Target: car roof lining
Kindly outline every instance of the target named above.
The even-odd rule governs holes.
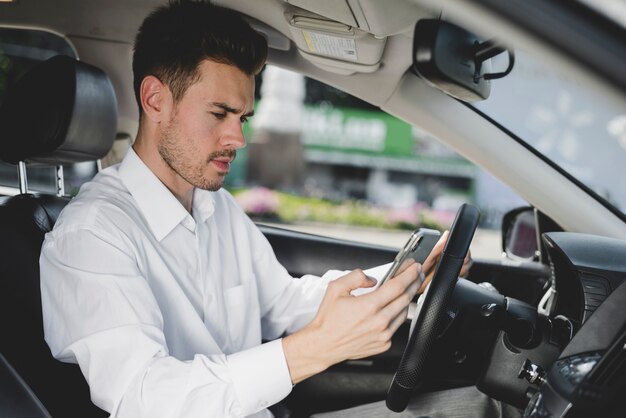
[[[20,21],[32,28],[33,19],[37,21],[37,25],[65,36],[75,48],[80,59],[103,68],[110,77],[116,89],[119,106],[119,129],[121,135],[134,137],[138,126],[138,112],[132,85],[132,74],[126,65],[109,59],[110,54],[118,56],[132,54],[132,44],[140,21],[136,16],[144,16],[156,5],[162,3],[151,0],[143,0],[129,4],[91,0],[67,0],[67,7],[78,11],[70,19],[62,7],[47,3],[40,5],[26,1],[3,7],[0,25],[4,19],[13,26]],[[377,74],[385,74],[384,78],[374,83],[367,82],[374,76],[358,73],[348,77],[323,70],[298,54],[292,43],[289,51],[284,51],[284,43],[279,41],[279,49],[270,49],[268,62],[295,71],[344,90],[379,107],[388,100],[398,81],[411,64],[410,58],[412,27],[405,32],[388,37]],[[256,0],[252,2],[240,0],[215,0],[214,4],[220,4],[238,11],[245,15],[253,15],[256,26],[263,25],[277,37],[281,36],[290,41],[292,36],[282,11],[290,5],[282,0]],[[370,10],[374,10],[368,1],[360,0],[360,3],[351,0],[351,7]],[[416,7],[408,1],[404,1],[406,7]],[[368,89],[363,89],[360,85],[367,85]],[[106,22],[115,22],[111,26]]]

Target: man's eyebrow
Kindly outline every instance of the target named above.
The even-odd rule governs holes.
[[[241,113],[241,110],[233,107],[225,103],[217,102],[210,103],[214,106],[221,108],[223,110],[228,113],[232,113],[237,114]],[[254,110],[251,111],[241,116],[249,117],[252,117],[254,114]]]

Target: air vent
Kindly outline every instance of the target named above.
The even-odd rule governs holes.
[[[583,316],[583,322],[585,322],[608,296],[611,292],[611,287],[607,279],[603,277],[580,271],[580,277],[585,303],[585,310]]]

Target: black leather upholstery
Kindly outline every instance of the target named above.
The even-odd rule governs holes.
[[[61,55],[52,58],[38,65],[22,76],[8,92],[0,109],[0,125],[2,129],[0,152],[0,159],[13,164],[23,161],[57,165],[61,163],[71,163],[94,160],[103,156],[109,151],[116,134],[117,106],[114,89],[108,78],[100,69]]]
[[[22,194],[8,198],[0,204],[0,351],[42,402],[53,417],[104,417],[108,414],[91,404],[88,386],[78,366],[57,361],[52,356],[43,336],[43,331],[39,277],[39,255],[45,234],[51,230],[60,212],[70,199],[48,195]],[[90,160],[102,156],[110,148],[116,132],[116,103],[114,91],[108,77],[100,70],[67,57],[55,57],[34,68],[9,92],[0,111],[0,126],[2,130],[0,141],[0,157],[7,162],[14,163],[21,160],[43,164],[57,165]]]
[[[43,336],[38,260],[43,239],[46,232],[50,231],[61,208],[68,200],[51,196],[35,196],[27,194],[13,197],[0,207],[0,253],[4,259],[0,266],[0,351],[9,361],[54,417],[84,416],[89,417],[107,415],[91,404],[88,387],[77,365],[61,363],[53,358]]]
[[[34,418],[50,418],[49,414],[30,389],[0,353],[0,417],[7,417]]]

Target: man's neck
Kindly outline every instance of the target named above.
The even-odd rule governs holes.
[[[182,178],[166,163],[158,152],[155,147],[145,146],[138,136],[133,146],[133,148],[137,155],[177,199],[186,210],[191,214],[193,199],[194,187]]]

